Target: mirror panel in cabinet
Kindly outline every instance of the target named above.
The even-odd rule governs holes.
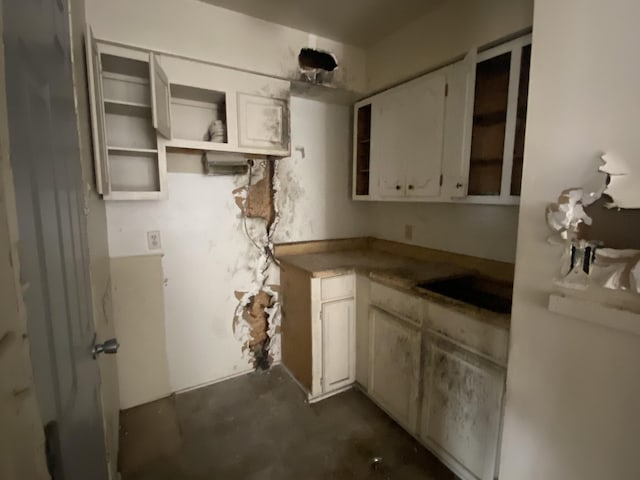
[[[504,145],[507,115],[510,71],[511,63],[511,52],[503,54],[478,63],[476,69],[476,79],[470,165],[468,195],[500,195],[504,152]]]

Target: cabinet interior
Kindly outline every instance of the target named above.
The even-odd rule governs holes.
[[[356,195],[369,195],[370,171],[370,156],[371,134],[371,103],[360,107],[357,112],[356,139],[356,170],[355,175],[356,191]]]
[[[223,140],[215,143],[228,143],[227,131],[226,92],[211,90],[182,85],[171,84],[171,113],[173,137],[180,139],[202,141],[211,141],[209,130],[213,122],[217,120],[221,120],[224,126]]]
[[[160,180],[158,164],[155,152],[132,152],[124,150],[114,150],[109,152],[111,186],[113,191],[126,192],[155,192],[160,190]]]
[[[115,192],[160,192],[160,180],[158,160],[157,137],[152,121],[151,88],[149,78],[149,62],[107,54],[102,54],[101,58],[107,150],[111,190]]]
[[[478,63],[476,70],[476,80],[474,106],[468,193],[470,195],[500,195],[501,186],[507,116],[510,71],[511,65],[511,52],[503,54]]]

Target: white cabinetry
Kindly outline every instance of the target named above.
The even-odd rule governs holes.
[[[440,193],[440,178],[442,166],[446,79],[445,70],[439,70],[380,94],[365,102],[359,103],[356,107],[354,150],[354,198],[387,199],[417,199],[438,197]]]
[[[193,60],[163,54],[160,59],[171,86],[171,106],[173,137],[165,143],[167,148],[184,148],[205,151],[213,151],[255,155],[288,156],[290,152],[289,102],[290,90],[289,82],[225,68]],[[208,129],[215,120],[224,126],[222,137],[210,138]]]
[[[523,160],[531,39],[528,35],[478,53],[474,49],[461,61],[361,101],[355,105],[354,122],[353,200],[463,202],[469,203],[516,204],[519,200]]]
[[[355,380],[355,306],[353,298],[323,303],[321,312],[322,332],[322,392],[326,393],[343,388],[352,384]]]
[[[86,46],[89,87],[97,190],[105,199],[118,200],[147,200],[160,199],[166,197],[166,160],[163,152],[158,149],[157,135],[154,124],[166,133],[166,102],[169,94],[167,82],[157,84],[156,79],[165,77],[152,54],[102,44],[95,41],[91,33],[91,29],[87,28]]]
[[[426,335],[423,377],[423,396],[421,412],[420,438],[449,464],[459,476],[466,480],[493,480],[495,476],[505,378],[504,369],[442,338],[431,335]]]
[[[369,354],[370,360],[368,393],[381,407],[409,432],[415,434],[417,427],[417,420],[419,404],[418,394],[419,390],[421,335],[420,330],[409,323],[382,310],[371,306],[370,315],[370,350]]]

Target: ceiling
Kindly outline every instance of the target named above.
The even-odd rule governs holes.
[[[265,20],[287,26],[352,45],[367,47],[398,29],[445,0],[201,0],[208,3]]]

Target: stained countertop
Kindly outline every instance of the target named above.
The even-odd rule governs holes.
[[[292,266],[308,273],[311,278],[324,278],[353,272],[370,276],[372,280],[443,305],[497,326],[508,329],[510,325],[510,315],[491,311],[417,286],[421,283],[469,275],[490,276],[488,272],[469,269],[448,261],[422,260],[367,248],[313,253],[277,256],[281,264]],[[507,291],[511,285],[507,282],[502,281]]]

